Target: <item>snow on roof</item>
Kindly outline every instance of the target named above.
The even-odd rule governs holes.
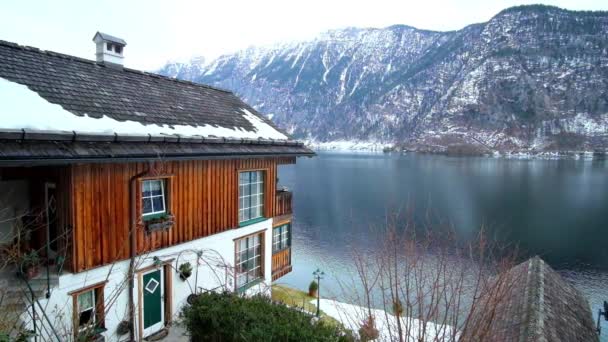
[[[217,125],[191,125],[145,124],[141,122],[128,120],[120,121],[105,115],[101,118],[97,118],[86,115],[80,116],[65,110],[62,106],[48,102],[37,93],[23,85],[0,78],[0,102],[2,109],[0,113],[0,129],[22,129],[39,130],[74,131],[82,133],[109,134],[154,135],[174,135],[231,138],[287,140],[288,137],[271,126],[245,108],[240,108],[240,115],[254,126],[253,132],[237,127],[224,127]]]

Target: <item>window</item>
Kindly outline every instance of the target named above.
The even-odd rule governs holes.
[[[89,288],[72,293],[75,313],[74,314],[75,321],[74,323],[75,327],[74,332],[77,334],[83,330],[92,329],[104,329],[105,324],[104,319],[104,302],[103,298],[104,285],[100,284]]]
[[[249,284],[263,277],[263,266],[262,249],[263,233],[259,233],[236,241],[236,285],[238,290]]]
[[[142,213],[144,218],[153,218],[163,216],[166,212],[165,179],[153,179],[151,180],[144,180],[142,183]]]
[[[264,202],[264,175],[263,171],[253,171],[249,172],[241,172],[239,176],[239,223],[245,222],[259,218],[263,216]]]
[[[106,47],[107,51],[112,51],[112,44],[110,43],[106,43]]]
[[[123,53],[122,52],[122,46],[116,45],[114,47],[114,51],[119,54]]]
[[[277,252],[286,248],[290,247],[291,243],[290,234],[291,228],[289,223],[273,228],[273,253]]]
[[[95,313],[96,309],[95,290],[90,290],[85,292],[78,295],[78,328],[83,329],[92,326],[96,325]]]

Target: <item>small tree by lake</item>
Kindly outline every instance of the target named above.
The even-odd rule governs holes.
[[[343,324],[352,329],[358,326],[360,331],[379,330],[379,340],[407,342],[412,341],[483,341],[486,334],[500,317],[498,309],[504,305],[518,279],[505,272],[514,265],[516,251],[504,248],[488,239],[483,228],[473,239],[459,239],[450,226],[439,228],[428,225],[418,226],[412,220],[396,215],[388,218],[386,226],[370,235],[378,237],[376,247],[363,252],[353,247],[352,255],[355,271],[354,276],[350,281],[339,281],[343,296],[350,302],[361,306],[360,310],[342,315]]]

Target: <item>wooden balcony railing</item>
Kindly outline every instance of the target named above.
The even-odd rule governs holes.
[[[292,192],[284,190],[279,190],[276,192],[275,203],[275,216],[280,216],[288,214],[292,214]]]
[[[291,258],[291,248],[286,248],[282,250],[272,254],[272,282],[292,271]]]

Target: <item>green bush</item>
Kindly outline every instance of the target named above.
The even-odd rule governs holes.
[[[326,341],[351,341],[340,328],[322,322],[312,323],[312,318],[308,315],[282,305],[273,303],[269,298],[260,295],[248,298],[229,293],[206,293],[198,296],[191,306],[185,306],[182,312],[183,322],[193,341]]]

